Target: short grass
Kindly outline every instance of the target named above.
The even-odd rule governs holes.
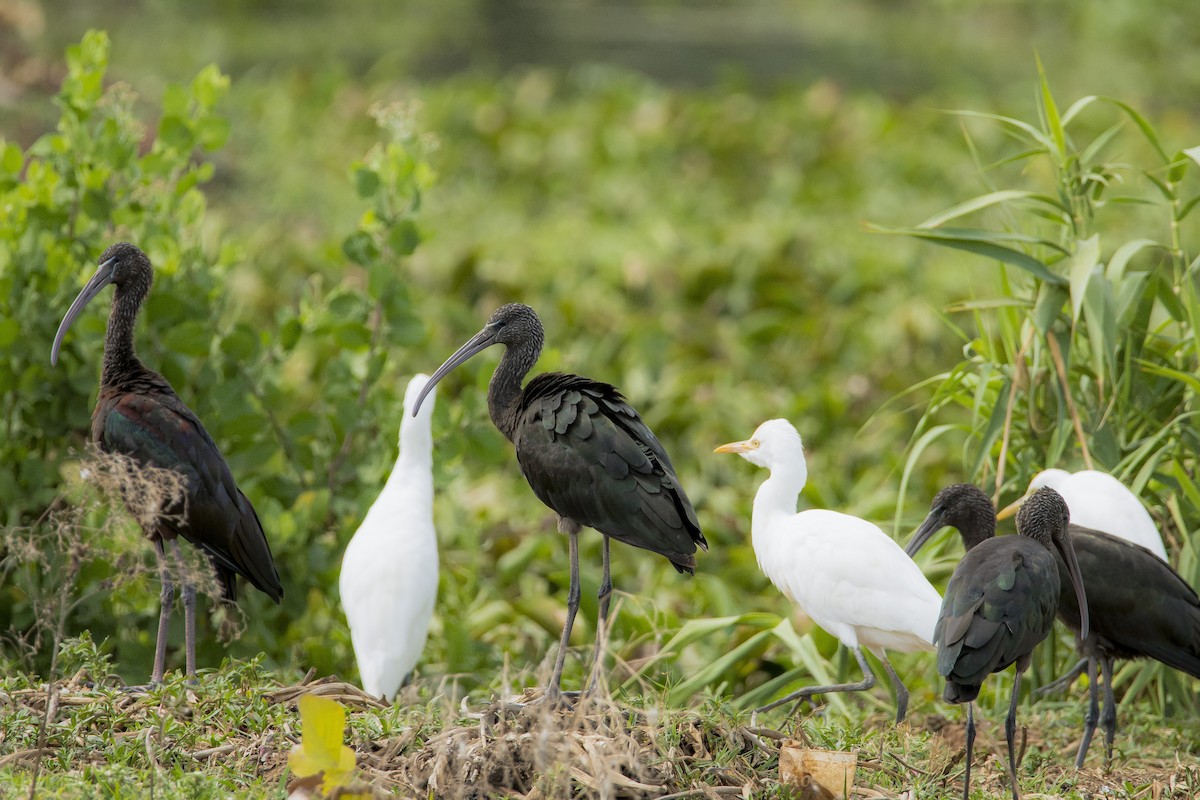
[[[131,692],[106,670],[106,661],[84,640],[64,662],[76,671],[48,696],[45,685],[19,672],[0,679],[0,797],[142,798],[284,797],[295,783],[287,768],[287,754],[301,734],[296,699],[310,691],[338,700],[348,710],[347,742],[357,753],[356,787],[380,797],[792,797],[777,781],[780,742],[789,737],[813,747],[854,751],[859,756],[855,798],[935,798],[959,796],[963,771],[963,714],[928,697],[916,697],[907,722],[893,727],[887,714],[850,703],[852,720],[808,708],[788,722],[782,709],[757,719],[714,697],[686,709],[667,708],[661,696],[622,696],[582,704],[573,711],[548,712],[535,703],[522,710],[490,697],[451,698],[447,682],[420,677],[394,706],[383,705],[337,677],[290,679],[268,672],[257,662],[228,662],[188,686],[176,672],[163,686],[144,692]],[[1095,745],[1085,770],[1072,768],[1083,713],[1082,687],[1071,698],[1022,703],[1020,780],[1024,797],[1099,798],[1193,798],[1200,795],[1200,722],[1157,718],[1139,708],[1122,708],[1112,771],[1102,771],[1102,748]],[[980,708],[972,797],[1007,796],[1002,709]]]

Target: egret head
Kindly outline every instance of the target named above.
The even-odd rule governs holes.
[[[785,419],[773,419],[760,424],[752,436],[747,440],[725,444],[714,449],[715,453],[736,453],[757,466],[772,468],[795,462],[803,464],[804,458],[801,437],[792,424]]]

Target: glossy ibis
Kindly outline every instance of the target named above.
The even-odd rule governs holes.
[[[162,577],[161,606],[152,682],[162,682],[170,613],[174,600],[174,588],[163,543],[170,540],[176,561],[181,560],[177,536],[185,538],[208,556],[221,585],[224,600],[231,603],[237,600],[236,575],[241,575],[278,603],[284,594],[266,538],[252,504],[238,488],[223,456],[198,418],[179,398],[164,377],[143,365],[134,352],[133,330],[136,317],[152,286],[153,268],[143,251],[129,243],[116,243],[103,252],[97,270],[67,310],[52,345],[51,363],[56,364],[63,337],[86,305],[111,283],[115,288],[106,334],[99,393],[92,419],[91,438],[104,452],[123,454],[139,465],[176,471],[184,480],[184,495],[162,509],[152,527],[144,531],[154,543]],[[185,611],[186,670],[189,678],[195,675],[195,589],[186,576],[182,576]]]
[[[438,551],[433,519],[432,447],[431,424],[435,395],[414,418],[405,413],[400,425],[398,457],[389,478],[345,550],[338,584],[364,689],[373,696],[393,700],[407,675],[414,667],[424,647],[438,588]],[[404,398],[404,412],[410,412],[430,377],[419,373],[409,381]]]
[[[1082,767],[1098,721],[1105,729],[1106,763],[1110,761],[1116,726],[1116,710],[1112,684],[1114,659],[1152,658],[1178,670],[1200,678],[1200,597],[1168,564],[1141,547],[1114,536],[1071,524],[1069,530],[1083,580],[1090,618],[1090,631],[1086,639],[1080,640],[1081,624],[1078,601],[1067,584],[1067,565],[1057,558],[1061,585],[1057,615],[1077,635],[1077,646],[1089,671],[1090,703],[1075,766]],[[966,484],[945,488],[933,505],[941,520],[928,522],[935,530],[942,525],[957,527],[967,548],[992,537],[995,531],[994,507],[985,493],[973,486]],[[1104,676],[1105,698],[1103,714],[1099,713],[1097,662]]]
[[[975,517],[991,520],[994,530],[994,510],[989,501],[985,507],[954,505],[958,497],[971,488],[964,484],[944,488],[934,499],[931,511],[910,541],[906,551],[913,556],[930,537],[948,523],[947,511],[959,511],[968,521],[962,529],[966,553],[954,571],[948,585],[935,632],[938,649],[938,671],[946,680],[943,698],[949,703],[968,703],[964,800],[969,797],[971,760],[974,737],[973,703],[986,676],[1015,664],[1014,681],[1005,728],[1008,748],[1008,770],[1014,800],[1019,800],[1014,748],[1016,713],[1022,675],[1029,666],[1034,648],[1048,635],[1052,627],[1063,585],[1053,551],[1057,549],[1066,565],[1065,571],[1082,611],[1081,634],[1086,639],[1089,625],[1084,586],[1070,533],[1068,508],[1060,495],[1050,488],[1039,488],[1024,501],[1017,515],[1018,536],[997,538],[968,535],[966,529],[975,530]]]
[[[589,690],[595,687],[603,656],[608,608],[612,590],[609,557],[609,538],[664,555],[679,572],[694,573],[696,547],[708,549],[695,513],[660,442],[615,387],[573,374],[545,373],[533,377],[523,389],[520,383],[536,362],[544,341],[543,326],[532,308],[516,303],[498,307],[484,327],[436,369],[417,401],[413,414],[437,382],[451,370],[493,344],[507,347],[490,381],[488,395],[489,414],[496,427],[514,444],[520,468],[536,496],[558,515],[558,528],[569,536],[570,584],[567,613],[547,698],[558,698],[567,645],[579,603],[578,533],[584,525],[603,533],[603,564],[595,653]]]
[[[1055,489],[1064,499],[1070,510],[1072,524],[1085,528],[1108,533],[1143,547],[1164,561],[1169,560],[1158,528],[1138,496],[1113,476],[1096,470],[1084,470],[1072,473],[1059,469],[1049,469],[1038,473],[1029,484],[1028,494],[1044,486]],[[996,519],[1003,520],[1014,514],[1024,496],[999,512]]]
[[[771,470],[754,498],[751,529],[752,543],[761,569],[777,588],[815,622],[853,652],[864,674],[863,682],[802,688],[757,710],[763,711],[819,693],[861,691],[872,688],[875,678],[863,654],[864,646],[881,660],[895,688],[897,699],[897,724],[905,718],[909,694],[887,658],[885,650],[904,652],[930,651],[941,598],[916,565],[895,542],[873,523],[835,511],[816,509],[796,513],[797,499],[807,480],[807,468],[800,435],[788,420],[776,419],[762,423],[748,440],[722,445],[714,452],[738,454],[755,465]]]

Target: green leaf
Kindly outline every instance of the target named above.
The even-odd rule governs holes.
[[[1089,282],[1094,272],[1098,272],[1100,252],[1099,234],[1095,234],[1077,242],[1077,246],[1075,251],[1068,260],[1068,271],[1070,282],[1070,292],[1072,311],[1072,324],[1078,321],[1080,313]]]
[[[1162,145],[1154,128],[1140,113],[1126,103],[1115,98],[1103,97],[1105,101],[1114,105],[1123,111],[1135,124],[1160,157],[1164,165],[1170,163],[1171,159]]]
[[[1056,151],[1060,159],[1065,158],[1067,149],[1065,131],[1049,86],[1048,81],[1039,57],[1037,57],[1037,66],[1040,84],[1042,107],[1046,122],[1052,136]]]
[[[1047,240],[1015,233],[1004,233],[979,229],[966,229],[948,228],[926,229],[921,228],[891,229],[872,226],[877,232],[906,235],[926,240],[944,246],[962,250],[1006,263],[1024,270],[1047,283],[1067,285],[1067,279],[1050,271],[1042,261],[999,243],[1008,242],[1042,245],[1066,252],[1060,245]]]
[[[420,242],[420,236],[416,224],[410,219],[405,218],[396,223],[389,232],[388,239],[391,249],[397,254],[403,256],[411,255],[417,248]]]
[[[1159,243],[1153,240],[1144,238],[1129,241],[1120,246],[1110,259],[1106,268],[1106,278],[1115,285],[1119,286],[1123,280],[1125,271],[1129,261],[1139,252],[1146,247],[1159,247]]]
[[[1042,335],[1046,335],[1061,312],[1063,305],[1068,299],[1068,291],[1065,286],[1045,283],[1039,289],[1038,296],[1032,315],[1032,320],[1036,328]]]
[[[1020,199],[1034,198],[1058,208],[1062,207],[1051,198],[1031,191],[1017,190],[1002,190],[979,196],[954,206],[920,223],[916,228],[936,228],[947,222],[993,205]]]
[[[356,191],[360,198],[368,199],[375,196],[382,184],[380,177],[377,171],[366,166],[359,166],[354,169],[353,174]]]
[[[359,231],[345,238],[342,245],[343,252],[349,260],[361,266],[368,266],[379,257],[379,250],[371,235],[363,231]]]

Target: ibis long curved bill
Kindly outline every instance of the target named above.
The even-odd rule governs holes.
[[[1052,540],[1055,546],[1063,558],[1079,605],[1080,615],[1080,626],[1079,639],[1084,642],[1088,637],[1090,630],[1088,605],[1082,575],[1069,530],[1063,529],[1061,537],[1056,536]]]
[[[483,350],[497,343],[496,335],[498,327],[495,323],[489,322],[475,335],[461,346],[435,370],[418,396],[412,410],[412,416],[416,416],[425,398],[442,378],[458,366]]]
[[[59,352],[65,335],[75,320],[87,305],[93,299],[106,287],[113,282],[116,258],[110,258],[100,262],[96,271],[74,300],[64,316],[57,331],[52,347],[51,360],[52,365],[56,366]]]

